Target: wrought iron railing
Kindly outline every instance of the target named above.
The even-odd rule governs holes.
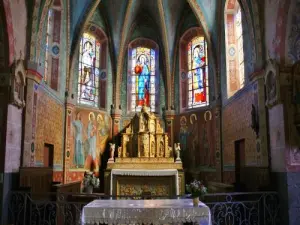
[[[81,224],[81,216],[82,208],[89,202],[95,199],[113,199],[123,197],[135,199],[140,198],[147,198],[150,196],[111,196],[96,194],[68,193],[55,193],[39,194],[27,192],[11,192],[9,198],[9,203],[8,207],[9,215],[9,224],[20,225],[77,225]],[[273,192],[255,192],[253,193],[231,193],[209,194],[204,197],[204,202],[211,208],[212,225],[280,225],[279,204],[277,193]],[[151,196],[151,199],[185,198],[188,196]]]

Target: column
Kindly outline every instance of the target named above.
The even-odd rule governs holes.
[[[38,95],[37,91],[40,83],[42,79],[42,68],[39,67],[37,63],[29,62],[27,71],[26,80],[26,106],[25,113],[24,142],[24,146],[22,164],[23,167],[31,167],[35,166],[35,145],[36,123],[36,112],[38,99]]]
[[[165,130],[167,134],[168,132],[169,142],[169,146],[171,146],[173,150],[174,146],[174,126],[175,114],[175,110],[166,110],[165,112],[165,116],[166,126],[165,124],[166,129]],[[175,154],[174,151],[173,154]]]
[[[222,166],[223,168],[222,160],[223,160],[221,152],[221,123],[222,125],[221,118],[221,110],[222,106],[219,104],[217,105],[216,105],[213,117],[214,117],[215,123],[215,130],[214,128],[215,134],[215,153],[216,167],[216,171],[217,181],[223,182],[222,181],[222,175],[223,171]]]
[[[121,128],[120,124],[121,125],[120,121],[121,123],[122,110],[120,109],[116,109],[112,106],[111,112],[112,124],[111,134],[113,142],[116,143],[118,140],[118,135],[120,132]]]
[[[74,114],[75,106],[75,105],[71,103],[72,102],[68,100],[68,101],[66,104],[66,116],[65,120],[66,132],[65,138],[66,136],[65,143],[64,155],[63,166],[63,183],[67,183],[71,181],[71,180],[67,179],[70,177],[68,176],[67,176],[71,161],[71,151],[73,138],[72,133],[72,119],[73,121],[72,115]]]

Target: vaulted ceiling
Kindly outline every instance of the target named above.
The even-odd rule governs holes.
[[[200,1],[186,0],[94,0],[96,1],[88,0],[83,1],[81,0],[71,0],[71,32],[77,33],[76,28],[77,28],[84,23],[87,16],[93,8],[93,5],[97,4],[99,6],[94,10],[100,10],[100,13],[106,22],[107,28],[111,36],[113,43],[112,43],[115,54],[118,54],[123,40],[124,44],[130,36],[134,25],[142,25],[143,21],[154,28],[156,33],[161,39],[163,44],[167,44],[168,54],[173,55],[173,47],[175,43],[176,32],[184,11],[188,10],[192,13],[194,12],[190,8],[191,2],[192,2],[202,8],[203,14],[208,15],[208,18],[212,16],[210,12],[212,5],[215,5],[215,0],[204,0]],[[76,42],[76,38],[72,40]]]
[[[166,87],[172,88],[172,74],[174,74],[175,66],[176,45],[178,47],[178,36],[183,34],[182,26],[188,18],[193,17],[192,24],[202,26],[209,43],[212,38],[208,35],[214,31],[209,30],[212,26],[206,22],[212,23],[216,18],[216,10],[212,10],[212,8],[216,9],[217,5],[217,0],[95,0],[93,1],[71,0],[71,36],[73,51],[83,31],[84,24],[87,24],[95,14],[99,14],[103,21],[102,22],[105,26],[103,28],[109,38],[111,55],[113,63],[112,68],[116,83],[114,92],[118,93],[120,87],[121,75],[123,71],[124,59],[127,44],[135,37],[137,33],[144,31],[145,37],[150,36],[159,44],[164,60],[164,73]],[[172,90],[165,90],[168,95],[168,104],[170,104],[171,94]],[[187,29],[189,24],[184,25]]]

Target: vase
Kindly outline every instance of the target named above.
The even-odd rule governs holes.
[[[86,187],[85,190],[86,193],[91,194],[93,193],[93,186],[90,185]]]
[[[199,201],[200,203],[199,197],[194,197],[193,200],[193,205],[194,207],[198,207],[199,205]]]

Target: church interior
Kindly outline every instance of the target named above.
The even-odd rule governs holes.
[[[222,195],[247,202],[254,195],[275,197],[277,203],[272,222],[251,223],[250,214],[248,223],[238,223],[238,218],[228,212],[222,217],[234,218],[232,223],[217,222],[217,213],[212,213],[214,224],[300,224],[300,0],[0,0],[0,188],[1,224],[70,224],[60,218],[61,214],[57,213],[55,223],[10,222],[12,211],[9,206],[15,203],[14,199],[29,196],[32,202],[39,198],[33,193],[75,193],[71,200],[81,202],[104,196],[170,196],[182,196],[186,194],[185,185],[196,179],[200,181],[207,187],[208,195],[202,201],[210,206],[210,200]],[[91,174],[99,179],[99,185],[93,189],[93,194],[82,194],[84,177]],[[43,201],[56,202],[48,196]],[[223,201],[217,198],[229,207],[228,198]],[[233,198],[237,193],[242,195],[238,198]]]

